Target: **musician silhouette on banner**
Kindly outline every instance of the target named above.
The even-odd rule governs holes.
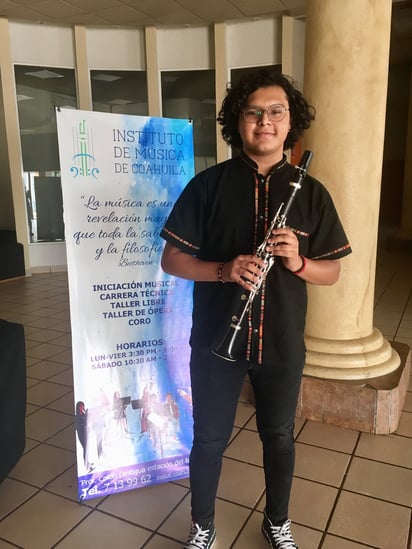
[[[113,418],[116,438],[123,438],[127,436],[129,432],[127,422],[126,409],[131,401],[131,397],[121,397],[119,391],[115,391],[113,398]]]
[[[87,461],[87,425],[88,415],[83,401],[77,401],[75,409],[75,426],[78,439],[82,447],[83,451],[83,462],[85,467],[88,468]]]
[[[172,439],[177,440],[177,436],[179,424],[180,413],[179,408],[171,392],[167,392],[163,405],[163,413],[166,419],[166,433],[167,437],[171,437]]]

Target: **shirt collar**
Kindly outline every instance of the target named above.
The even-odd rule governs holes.
[[[258,171],[258,167],[255,161],[250,158],[243,150],[240,155],[240,157],[244,163],[245,163],[257,173]],[[279,170],[288,164],[285,153],[282,157],[282,158],[279,162],[272,166],[268,173],[270,176],[275,172]]]

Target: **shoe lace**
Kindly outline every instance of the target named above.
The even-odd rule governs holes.
[[[273,526],[270,522],[270,526],[271,533],[277,544],[277,549],[297,549],[297,546],[294,540],[290,528],[291,522],[289,519],[284,522],[282,526]]]
[[[183,549],[205,549],[209,541],[210,534],[210,528],[204,529],[196,523],[194,523],[191,528],[189,538],[186,543]]]

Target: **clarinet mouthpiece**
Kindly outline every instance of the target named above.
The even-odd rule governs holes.
[[[297,168],[306,172],[311,162],[313,156],[313,152],[309,150],[305,150],[303,154],[297,167]]]

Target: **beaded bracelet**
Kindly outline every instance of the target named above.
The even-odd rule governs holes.
[[[222,263],[220,263],[218,267],[218,279],[220,283],[224,283],[226,282],[223,278],[223,268],[225,264],[224,262]]]
[[[294,271],[292,271],[292,273],[297,275],[303,273],[306,268],[307,264],[307,262],[305,256],[301,255],[300,254],[301,261],[302,259],[302,264],[300,268],[298,270]]]

